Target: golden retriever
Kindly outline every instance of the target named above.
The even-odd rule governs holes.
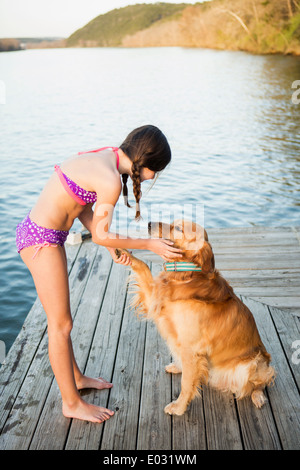
[[[234,393],[237,399],[250,396],[255,406],[260,408],[266,400],[263,391],[266,386],[271,384],[275,377],[274,369],[269,365],[271,360],[260,338],[253,315],[236,295],[228,283],[215,268],[214,255],[205,230],[193,222],[178,219],[172,224],[156,223],[150,222],[148,226],[151,236],[166,238],[174,241],[174,246],[183,250],[182,261],[191,262],[195,265],[201,267],[201,272],[194,271],[178,272],[163,271],[154,279],[149,268],[143,261],[130,254],[136,285],[136,295],[134,299],[134,306],[146,319],[154,321],[161,335],[167,343],[174,362],[165,367],[168,373],[182,373],[181,384],[181,392],[178,398],[165,407],[165,413],[182,415],[191,401],[198,393],[198,388],[203,384],[208,384],[217,389]]]

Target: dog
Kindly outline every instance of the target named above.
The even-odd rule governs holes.
[[[161,335],[168,345],[173,361],[164,369],[169,373],[182,373],[181,382],[181,391],[179,397],[165,407],[164,412],[173,415],[180,415],[184,414],[190,402],[199,394],[198,390],[203,383],[225,392],[232,392],[238,400],[249,395],[256,407],[260,408],[266,401],[263,389],[274,382],[275,374],[274,368],[270,366],[271,358],[262,342],[252,313],[235,294],[232,288],[215,267],[214,255],[206,230],[194,222],[183,220],[176,220],[171,224],[149,222],[148,227],[150,236],[173,240],[175,247],[182,249],[182,259],[173,264],[165,263],[165,270],[154,278],[147,264],[127,251],[131,259],[131,266],[135,280],[135,296],[132,303],[137,312],[148,320],[154,321]],[[182,266],[192,270],[181,272]]]

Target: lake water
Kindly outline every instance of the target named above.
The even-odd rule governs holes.
[[[160,176],[155,185],[142,199],[142,212],[147,218],[149,205],[164,203],[176,213],[185,205],[202,205],[206,227],[299,225],[300,135],[300,104],[292,102],[292,83],[300,78],[300,58],[278,56],[256,56],[249,53],[177,48],[121,49],[94,48],[90,49],[64,49],[19,51],[0,54],[1,115],[0,149],[1,173],[0,206],[1,215],[0,250],[0,340],[5,341],[7,351],[17,335],[36,296],[34,285],[15,248],[15,227],[31,208],[55,164],[79,151],[109,145],[118,146],[132,129],[146,123],[152,123],[161,128],[169,140],[173,155],[172,164]],[[118,208],[121,215],[120,231],[127,215],[134,216],[132,211],[126,212],[121,200]]]

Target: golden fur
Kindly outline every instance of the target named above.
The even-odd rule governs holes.
[[[274,369],[269,365],[271,359],[262,342],[251,312],[236,295],[228,283],[215,268],[213,252],[205,230],[197,224],[187,221],[176,221],[170,225],[159,223],[149,223],[152,236],[172,239],[176,247],[183,249],[183,261],[189,261],[201,266],[202,272],[162,272],[154,279],[149,268],[144,262],[130,254],[137,288],[135,306],[148,320],[154,321],[161,335],[167,343],[174,361],[166,367],[166,371],[172,373],[182,372],[181,385],[181,392],[178,399],[165,406],[165,413],[182,415],[190,402],[197,394],[197,387],[204,383],[223,391],[231,391],[238,398],[251,396],[253,403],[259,408],[265,403],[265,397],[262,390],[274,380],[275,374]]]

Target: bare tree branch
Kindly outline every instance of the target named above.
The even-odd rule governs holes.
[[[237,14],[227,9],[217,9],[222,13],[227,13],[234,17],[241,25],[246,32],[252,37],[255,42],[257,42],[256,38],[253,35],[244,22]]]

